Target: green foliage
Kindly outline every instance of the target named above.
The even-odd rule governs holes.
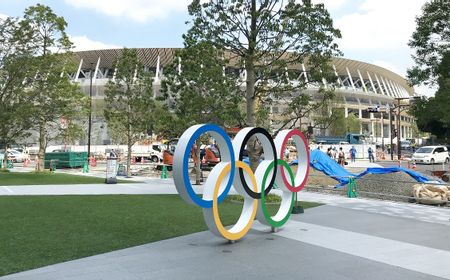
[[[32,68],[28,67],[29,61],[32,57],[32,50],[26,43],[25,36],[21,31],[19,27],[19,20],[12,18],[0,19],[0,148],[13,144],[29,135],[28,130],[31,126],[30,117],[31,108],[30,97],[24,93],[25,89],[28,85],[28,78],[34,74]]]
[[[58,16],[47,6],[38,4],[25,9],[23,20],[18,22],[17,36],[23,37],[20,41],[32,56],[26,58],[26,67],[30,69],[25,80],[29,82],[23,91],[28,99],[30,122],[34,125],[30,128],[39,132],[39,170],[43,170],[43,163],[45,148],[49,140],[59,137],[61,130],[61,119],[65,119],[69,123],[82,115],[87,104],[87,99],[77,84],[71,83],[67,73],[75,72],[75,68],[70,51],[72,45],[65,31],[67,24],[63,17]],[[72,122],[72,126],[77,125]]]
[[[332,116],[333,120],[330,126],[330,129],[331,135],[343,135],[347,133],[359,133],[360,131],[360,120],[353,114],[349,114],[347,118],[345,118],[345,112],[343,108],[334,108],[333,111]]]
[[[416,117],[416,121],[418,128],[422,131],[431,133],[437,136],[438,139],[444,142],[450,143],[450,112],[449,108],[450,100],[450,52],[444,54],[442,61],[438,69],[439,72],[443,74],[436,80],[439,87],[434,97],[427,99],[416,100],[411,108],[410,113]],[[447,76],[443,73],[448,73]]]
[[[433,0],[426,3],[422,8],[422,14],[416,18],[417,26],[408,45],[415,50],[415,55],[413,55],[413,59],[416,65],[408,70],[408,80],[414,85],[423,83],[426,84],[435,84],[440,75],[448,75],[448,72],[441,72],[440,65],[443,57],[450,48],[450,0],[441,0],[437,1]]]
[[[131,148],[134,143],[142,137],[152,125],[155,103],[153,97],[151,72],[145,71],[144,66],[138,56],[136,49],[129,49],[125,48],[115,63],[117,69],[115,79],[108,82],[105,94],[105,104],[104,115],[108,124],[108,128],[116,141],[122,141],[126,143],[128,147],[127,168],[128,177],[131,175]]]
[[[242,82],[241,93],[246,102],[246,124],[250,126],[255,125],[255,109],[265,112],[263,108],[279,98],[285,98],[290,94],[298,95],[297,90],[305,87],[304,82],[298,82],[299,73],[298,68],[301,63],[305,63],[309,70],[310,82],[317,82],[324,78],[331,82],[335,79],[328,63],[333,55],[341,54],[333,40],[340,37],[340,31],[332,27],[332,19],[322,3],[315,5],[308,1],[297,3],[291,0],[284,4],[274,0],[261,1],[249,0],[213,0],[201,4],[199,0],[194,0],[189,7],[189,13],[192,17],[192,26],[185,37],[185,41],[201,42],[205,41],[211,43],[216,49],[224,52],[225,56],[230,58],[231,65],[237,68],[245,68],[246,80]]]
[[[127,49],[125,48],[115,63],[117,70],[115,80],[110,80],[107,85],[106,91],[104,115],[107,121],[110,131],[121,131],[123,134],[124,142],[133,144],[140,138],[142,134],[146,133],[151,124],[154,105],[151,74],[144,70],[144,66],[138,57],[136,49]]]
[[[349,114],[349,115],[346,119],[345,125],[346,127],[347,132],[352,133],[360,133],[361,122],[359,118],[353,114]]]
[[[185,48],[178,51],[172,64],[165,73],[165,78],[162,83],[162,91],[166,97],[170,98],[171,107],[169,109],[173,111],[176,124],[172,123],[166,123],[181,132],[188,127],[195,124],[212,122],[224,126],[236,126],[242,123],[241,114],[239,106],[241,100],[236,83],[235,79],[224,75],[224,69],[228,62],[224,57],[224,53],[220,50],[215,48],[211,43],[203,41],[199,42],[193,42],[191,37],[185,36]]]

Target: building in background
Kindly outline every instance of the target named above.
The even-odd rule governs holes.
[[[345,117],[354,114],[360,121],[360,133],[365,135],[374,142],[381,144],[383,142],[387,144],[390,140],[389,118],[386,108],[395,106],[399,99],[406,100],[414,95],[414,91],[403,77],[384,68],[368,63],[342,58],[333,58],[332,65],[337,79],[336,92],[340,99],[336,106],[343,109]],[[89,95],[91,73],[93,86],[92,91],[94,118],[93,116],[92,143],[97,145],[109,144],[111,140],[107,130],[107,126],[100,113],[94,113],[101,111],[106,85],[109,79],[114,79],[115,70],[113,63],[121,53],[121,49],[109,49],[105,50],[99,50],[76,52],[75,56],[79,59],[77,72],[71,74],[71,79],[80,84],[81,88]],[[139,48],[138,54],[147,70],[154,73],[154,93],[157,97],[160,93],[161,81],[164,77],[164,67],[172,62],[176,48]],[[413,138],[414,119],[403,111],[400,116],[400,128],[398,132],[402,140]],[[298,65],[298,79],[308,82],[308,69],[303,65]],[[321,84],[309,84],[306,91],[314,97],[320,86],[327,86],[326,80]],[[245,70],[230,67],[225,70],[239,73],[241,80],[245,82]],[[275,115],[281,111],[278,104],[271,107],[271,113]],[[328,131],[315,130],[313,134],[328,134]],[[367,108],[380,108],[380,112],[369,112]],[[397,122],[395,112],[392,116],[394,126]]]

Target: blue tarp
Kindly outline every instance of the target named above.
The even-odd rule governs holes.
[[[337,163],[334,159],[330,158],[327,154],[317,149],[310,152],[310,165],[317,170],[322,172],[340,182],[340,185],[346,185],[349,181],[349,177],[356,177],[356,174],[351,173]]]
[[[317,170],[322,172],[340,182],[337,187],[345,186],[349,181],[349,177],[353,177],[357,179],[367,174],[385,174],[397,172],[405,172],[417,181],[422,183],[429,182],[436,182],[419,173],[409,169],[401,167],[390,167],[382,168],[384,167],[369,168],[365,171],[359,174],[355,174],[351,173],[338,164],[335,160],[331,159],[328,155],[320,150],[314,150],[310,152],[310,165]],[[298,160],[295,160],[290,163],[291,165],[298,164]]]
[[[404,172],[406,173],[412,177],[417,181],[423,183],[429,182],[433,180],[431,180],[425,176],[419,173],[409,169],[401,167],[388,167],[384,168],[380,167],[377,167],[373,168],[367,168],[367,170],[361,173],[356,177],[359,178],[367,174],[384,174],[398,172]]]

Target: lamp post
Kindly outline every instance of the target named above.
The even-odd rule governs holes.
[[[88,129],[88,142],[87,161],[87,172],[89,172],[90,158],[90,153],[91,139],[92,119],[92,81],[93,77],[92,72],[93,63],[90,63],[90,69],[89,74],[90,78],[89,97],[89,110]]]

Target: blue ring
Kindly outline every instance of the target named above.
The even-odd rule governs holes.
[[[202,134],[207,132],[212,131],[216,132],[223,138],[227,145],[230,153],[231,165],[231,169],[228,181],[224,191],[218,198],[218,203],[220,203],[224,200],[231,188],[233,181],[235,169],[235,161],[233,148],[232,143],[229,137],[223,129],[216,125],[210,124],[205,124],[195,131],[189,140],[186,147],[183,158],[183,174],[184,184],[187,191],[192,200],[198,205],[203,208],[212,208],[213,205],[212,200],[204,200],[197,195],[193,189],[189,179],[188,166],[188,162],[190,155],[190,150],[194,143],[197,138]]]

